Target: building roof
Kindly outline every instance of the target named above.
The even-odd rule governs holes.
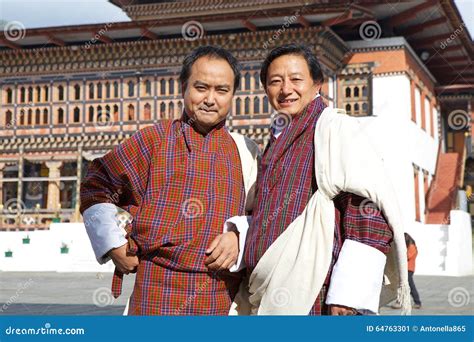
[[[247,31],[271,30],[287,24],[293,27],[328,26],[345,41],[377,39],[376,38],[404,37],[415,53],[435,77],[439,86],[470,85],[474,83],[474,68],[472,62],[474,54],[474,46],[470,35],[453,0],[445,1],[383,1],[365,0],[350,2],[339,0],[330,1],[272,0],[225,1],[220,0],[159,1],[153,0],[109,0],[120,7],[132,18],[132,22],[125,22],[29,29],[11,39],[6,31],[0,34],[0,51],[12,49],[54,48],[60,46],[72,46],[86,43],[95,39],[103,44],[124,41],[134,41],[148,39],[155,40],[180,37],[186,24],[194,20],[193,29],[207,35]],[[364,31],[369,26],[370,32],[376,36],[368,37]]]

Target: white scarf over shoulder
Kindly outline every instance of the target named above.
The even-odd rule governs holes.
[[[321,114],[316,126],[314,138],[315,150],[315,170],[318,189],[312,196],[304,210],[273,243],[260,260],[251,275],[248,284],[243,282],[235,299],[238,314],[281,315],[308,315],[319,293],[329,269],[332,257],[335,213],[333,199],[339,192],[349,192],[370,199],[383,213],[393,231],[394,239],[386,262],[384,280],[379,304],[384,305],[397,298],[402,306],[402,314],[409,314],[411,309],[408,279],[403,213],[382,154],[375,147],[365,129],[363,120],[367,119],[348,116],[336,109],[326,108]],[[274,296],[286,295],[285,305],[281,306]]]

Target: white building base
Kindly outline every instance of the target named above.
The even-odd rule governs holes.
[[[95,258],[92,248],[83,223],[53,223],[48,231],[16,232],[0,232],[0,271],[21,271],[32,272],[45,271],[68,272],[113,272],[114,266],[111,261],[104,265],[99,265]],[[416,274],[421,275],[462,276],[473,274],[471,222],[469,213],[454,209],[451,213],[451,225],[424,224],[416,222],[406,231],[415,239],[418,249],[418,256],[416,262]],[[64,244],[68,245],[68,253],[61,253],[61,248]],[[23,238],[30,237],[30,244],[23,244]],[[12,257],[5,257],[7,251],[12,251]]]
[[[407,231],[415,240],[418,250],[418,256],[416,260],[416,267],[415,274],[420,275],[463,276],[473,274],[473,260],[472,256],[473,252],[471,219],[469,213],[459,210],[452,210],[450,213],[450,220],[451,224],[447,225],[443,224],[424,224],[417,222],[412,225]]]
[[[12,271],[35,272],[41,271],[72,272],[113,272],[115,265],[110,261],[104,265],[100,265],[96,260],[88,237],[83,223],[52,223],[49,230],[44,231],[18,232],[0,232],[0,271]],[[30,240],[30,244],[24,244],[22,240],[28,236]],[[61,247],[67,244],[68,252],[61,251]],[[6,257],[5,252],[12,251],[12,257]]]

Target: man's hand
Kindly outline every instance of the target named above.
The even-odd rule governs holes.
[[[236,262],[238,257],[239,251],[239,243],[238,232],[232,232],[234,231],[218,235],[211,243],[209,247],[206,251],[207,258],[205,260],[205,264],[209,270],[217,271],[226,270],[233,266]]]
[[[124,274],[135,273],[138,265],[139,265],[139,260],[137,256],[129,253],[127,250],[128,243],[109,251],[108,254],[119,271]]]
[[[348,307],[340,305],[329,305],[330,313],[332,315],[357,315],[357,311],[355,309]]]

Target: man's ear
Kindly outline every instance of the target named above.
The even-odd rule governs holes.
[[[314,85],[316,88],[316,94],[321,94],[322,82],[315,82]]]
[[[262,84],[264,91],[268,97],[268,95],[267,88],[265,84]]]
[[[183,97],[186,90],[187,84],[187,83],[185,83],[181,85],[181,94]]]
[[[320,93],[323,83],[324,82],[316,82],[316,86],[318,91],[318,93]]]

